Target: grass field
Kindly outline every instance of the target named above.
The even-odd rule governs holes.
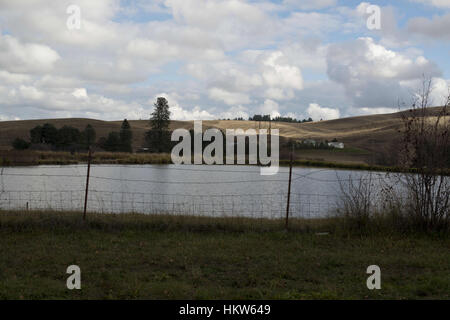
[[[0,299],[7,299],[277,299],[450,299],[450,241],[449,236],[381,234],[360,236],[339,232],[335,227],[336,222],[329,220],[294,220],[290,233],[283,231],[281,221],[133,215],[89,215],[87,223],[82,223],[79,213],[54,213],[32,212],[22,213],[0,212]],[[81,267],[81,290],[66,290],[66,268],[73,263]],[[381,290],[368,290],[366,286],[366,268],[374,264],[381,267]]]

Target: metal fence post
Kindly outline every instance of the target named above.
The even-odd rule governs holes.
[[[287,200],[286,215],[285,226],[286,230],[288,230],[289,224],[289,212],[290,202],[291,186],[292,174],[293,156],[293,146],[295,145],[292,145],[292,148],[290,154],[290,163],[289,176],[288,191]]]
[[[86,185],[85,196],[84,209],[83,216],[83,220],[86,220],[87,203],[88,199],[89,180],[90,174],[91,155],[91,149],[89,146],[88,157],[88,163],[87,172]]]

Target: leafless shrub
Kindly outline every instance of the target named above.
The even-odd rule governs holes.
[[[450,93],[443,108],[430,108],[431,101],[430,96],[432,89],[432,80],[423,81],[421,92],[415,96],[411,109],[403,114],[403,139],[400,149],[401,160],[400,164],[404,171],[399,177],[406,190],[406,197],[405,208],[416,227],[426,231],[435,230],[447,230],[450,225],[450,211],[449,207],[450,193],[450,186],[448,174],[450,166],[450,139],[449,122]]]
[[[348,179],[339,179],[340,195],[338,202],[338,216],[343,217],[348,224],[350,228],[355,228],[360,231],[365,230],[370,222],[371,216],[374,212],[375,208],[374,199],[376,197],[372,175],[372,173],[369,173],[362,175],[357,179],[353,179],[350,175]]]

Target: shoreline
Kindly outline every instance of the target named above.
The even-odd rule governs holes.
[[[416,169],[405,170],[398,167],[383,166],[377,165],[372,165],[361,163],[343,163],[327,161],[309,160],[298,159],[293,161],[293,167],[318,168],[340,169],[347,170],[370,171],[392,173],[416,173]],[[169,155],[153,154],[138,154],[132,154],[128,157],[108,158],[103,158],[99,159],[94,157],[90,164],[97,165],[168,165],[173,164]],[[0,168],[15,167],[25,167],[51,165],[58,165],[63,166],[87,164],[87,155],[81,155],[70,159],[55,159],[49,158],[39,159],[29,162],[14,162],[7,159],[0,159]],[[278,161],[280,167],[289,167],[290,160],[282,159]],[[244,166],[259,166],[261,165],[244,164]],[[443,175],[450,176],[450,170]],[[226,166],[226,164],[220,164],[212,166]]]

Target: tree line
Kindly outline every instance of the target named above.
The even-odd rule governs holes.
[[[67,151],[84,151],[93,146],[106,151],[115,152],[133,152],[132,142],[133,140],[133,134],[131,126],[128,120],[124,118],[119,131],[113,131],[108,133],[107,137],[102,137],[96,141],[97,133],[90,123],[81,131],[77,128],[66,125],[58,129],[51,122],[36,126],[29,131],[30,139],[26,140],[21,138],[16,138],[12,143],[13,148],[17,150],[33,149],[44,150]],[[163,97],[159,97],[154,105],[155,109],[151,116],[150,122],[151,128],[145,135],[145,146],[152,152],[169,152],[172,146],[171,137],[171,132],[169,131],[170,117],[169,105],[167,100]]]
[[[22,150],[31,148],[34,149],[49,149],[59,151],[81,151],[86,150],[93,146],[106,151],[115,152],[133,152],[132,142],[133,138],[133,134],[131,126],[127,119],[124,119],[119,131],[112,131],[106,136],[96,140],[97,135],[95,129],[89,124],[81,131],[74,127],[66,125],[58,129],[52,123],[47,123],[35,127],[30,130],[30,141],[19,138],[15,139],[12,144],[15,149]],[[150,129],[145,134],[143,147],[146,151],[156,153],[165,153],[170,152],[175,143],[171,141],[171,132],[169,129],[171,111],[170,113],[168,101],[163,97],[158,97],[154,105],[154,110],[151,115],[150,120]],[[302,120],[298,120],[290,117],[277,117],[272,120],[270,115],[255,115],[249,118],[250,121],[296,122],[297,123],[314,121],[311,118]],[[241,117],[234,120],[245,120]]]
[[[256,113],[253,117],[249,117],[248,121],[266,121],[279,122],[298,123],[312,122],[313,120],[310,116],[308,119],[298,120],[296,118],[288,117],[283,117],[279,116],[272,119],[270,115],[256,115]],[[241,118],[237,119],[234,120],[244,120]]]
[[[11,145],[17,150],[33,149],[63,151],[82,151],[87,150],[94,145],[106,151],[111,151],[132,152],[132,134],[131,127],[126,119],[122,123],[121,128],[119,132],[110,132],[107,138],[100,138],[97,142],[96,137],[97,135],[95,130],[91,124],[87,124],[84,130],[81,131],[77,128],[65,125],[58,129],[51,123],[36,126],[29,131],[30,137],[29,141],[21,138],[16,138]]]

